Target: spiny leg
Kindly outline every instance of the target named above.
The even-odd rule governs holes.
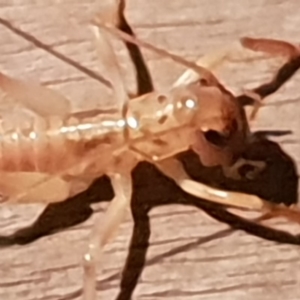
[[[96,269],[97,263],[102,259],[103,248],[113,236],[123,219],[127,209],[129,206],[132,194],[132,180],[130,174],[116,174],[111,177],[111,182],[115,193],[115,197],[109,205],[108,209],[104,217],[102,216],[97,220],[93,228],[88,245],[88,249],[84,257],[84,281],[83,300],[96,300]]]
[[[247,210],[259,211],[265,213],[271,213],[273,217],[280,216],[292,221],[300,224],[300,211],[296,208],[289,208],[279,205],[273,204],[264,200],[257,196],[243,193],[220,190],[192,180],[185,171],[182,165],[178,160],[172,158],[156,163],[156,165],[165,175],[174,180],[181,189],[190,194],[208,201],[210,201],[227,206]]]

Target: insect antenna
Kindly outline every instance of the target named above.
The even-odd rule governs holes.
[[[49,45],[41,41],[30,33],[26,32],[15,26],[9,21],[5,19],[0,17],[0,24],[2,25],[20,37],[24,39],[32,44],[48,53],[62,61],[78,70],[83,73],[89,77],[94,79],[99,82],[100,82],[105,86],[111,89],[112,87],[112,83],[96,72],[82,65],[76,61],[66,56],[60,52],[54,49]]]
[[[199,65],[180,56],[170,52],[162,48],[157,47],[151,44],[141,40],[122,31],[114,26],[114,25],[107,22],[103,22],[100,17],[93,19],[93,24],[104,29],[113,35],[126,42],[134,44],[140,47],[151,51],[161,56],[166,57],[171,59],[175,62],[186,67],[191,69],[197,73],[198,73],[201,79],[206,81],[208,85],[221,87],[221,85],[217,79],[212,72],[205,68]]]

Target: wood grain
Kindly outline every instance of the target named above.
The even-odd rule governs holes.
[[[194,207],[179,205],[161,205],[150,211],[151,235],[146,264],[133,295],[132,299],[220,299],[300,299],[300,277],[299,246],[281,245],[251,236],[243,232],[227,230],[228,226],[219,223]],[[154,1],[129,0],[127,14],[129,20],[140,37],[190,59],[194,59],[205,53],[228,44],[245,35],[277,38],[297,42],[300,10],[298,1],[263,0],[247,1],[221,1],[195,0]],[[90,229],[95,219],[103,214],[105,204],[97,205],[98,211],[89,220],[80,225],[24,246],[17,246],[0,249],[0,299],[10,300],[59,299],[78,299],[82,281],[81,261]],[[88,20],[99,9],[101,1],[60,1],[48,0],[40,1],[28,0],[10,1],[0,0],[0,16],[7,19],[20,28],[27,31],[67,56],[96,71],[101,71],[93,46],[91,34],[87,27]],[[110,105],[99,83],[20,38],[0,25],[1,46],[0,51],[0,65],[2,71],[21,78],[38,80],[60,91],[74,101],[74,106],[98,105],[101,94],[101,105]],[[294,134],[280,138],[281,146],[294,160],[298,168],[300,154],[299,141],[300,131],[299,74],[275,95],[268,99],[268,103],[279,101],[286,102],[279,106],[267,106],[262,109],[254,126],[260,129],[292,129]],[[127,255],[129,242],[132,231],[132,221],[129,217],[122,225],[117,237],[106,249],[102,273],[99,277],[99,299],[116,299],[120,291],[121,272]],[[2,205],[0,212],[0,234],[8,234],[31,223],[43,209],[43,205],[19,206]],[[180,74],[183,68],[147,52],[146,54],[157,88],[166,87]],[[232,86],[239,87],[264,81],[272,75],[264,65],[259,69],[252,65],[236,75],[234,70],[224,71],[222,78]],[[148,183],[148,193],[159,186],[159,182]],[[121,51],[120,56],[125,62],[125,54]],[[117,299],[129,299],[125,295]],[[286,229],[290,227],[282,223]]]

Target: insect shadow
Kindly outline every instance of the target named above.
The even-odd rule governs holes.
[[[242,230],[259,237],[281,243],[300,244],[300,237],[278,230],[271,229],[244,219],[225,210],[222,206],[196,198],[184,192],[171,180],[163,175],[152,165],[146,162],[142,162],[133,170],[133,197],[131,206],[134,223],[134,227],[128,255],[121,279],[121,288],[117,300],[130,299],[146,262],[146,257],[151,231],[148,213],[154,208],[163,205],[179,204],[197,207],[218,221],[228,224],[233,228]],[[179,156],[189,174],[196,180],[230,190],[236,190],[257,195],[265,199],[279,203],[293,204],[297,202],[298,178],[293,160],[285,154],[277,143],[261,138],[247,151],[247,158],[263,160],[267,161],[268,166],[255,180],[235,181],[224,177],[222,171],[218,168],[204,168],[200,163],[197,156],[191,151],[183,153]],[[89,218],[93,212],[90,205],[97,202],[106,201],[113,198],[113,191],[109,179],[104,176],[95,181],[93,185],[86,191],[61,203],[50,204],[32,225],[18,231],[10,236],[0,236],[0,247],[18,244],[27,244],[39,238],[65,229],[83,222]],[[62,299],[71,299],[82,292],[79,291]],[[172,254],[184,251],[185,246],[178,249],[173,249]],[[202,237],[193,247],[208,239]],[[103,288],[103,282],[99,282],[99,289]]]
[[[229,212],[220,205],[196,198],[184,192],[171,180],[163,175],[151,163],[141,162],[133,171],[133,192],[131,207],[134,223],[133,233],[125,266],[122,274],[120,291],[117,300],[130,300],[146,262],[146,256],[151,232],[149,218],[150,209],[163,205],[179,204],[197,207],[218,221],[228,224],[234,229],[243,230],[248,233],[272,241],[300,245],[300,235],[293,235],[287,232],[271,229],[242,218]],[[235,190],[256,195],[270,201],[289,205],[297,202],[298,178],[294,162],[291,157],[286,154],[277,143],[270,141],[265,137],[266,133],[257,133],[256,134],[256,142],[251,145],[245,154],[246,159],[260,160],[267,162],[267,168],[253,180],[236,181],[224,177],[220,168],[204,168],[200,163],[198,157],[191,151],[185,152],[177,157],[182,161],[188,174],[195,180],[228,190]],[[28,244],[40,238],[63,230],[86,221],[94,212],[90,204],[111,200],[114,195],[113,190],[108,177],[104,176],[95,181],[89,189],[82,193],[63,202],[50,204],[46,208],[38,218],[31,226],[21,229],[9,236],[0,236],[0,247]],[[151,79],[146,67],[143,73],[137,76],[139,91],[146,92],[152,89]],[[275,77],[274,82],[275,87],[289,78],[294,70],[289,73],[285,70]],[[128,49],[135,59],[141,63],[142,56],[138,47],[131,45]],[[130,27],[123,18],[119,27],[130,34]],[[61,299],[65,300],[74,298],[81,294],[81,289]],[[188,245],[173,250],[169,255],[184,251]],[[209,239],[209,237],[200,239],[192,245],[194,247]],[[103,282],[99,282],[98,289],[103,288]],[[268,133],[271,134],[280,135],[281,131]],[[282,82],[275,82],[278,77]],[[144,70],[140,66],[137,70]]]

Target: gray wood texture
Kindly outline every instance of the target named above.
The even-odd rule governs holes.
[[[214,220],[196,208],[179,205],[157,207],[151,211],[151,236],[146,265],[133,295],[133,299],[165,299],[188,300],[207,299],[262,300],[300,299],[300,246],[282,245],[257,238],[240,231],[228,230],[228,226]],[[285,1],[277,0],[234,0],[230,1],[188,0],[158,1],[128,0],[127,16],[138,36],[157,45],[190,59],[194,59],[217,48],[229,45],[241,36],[270,37],[299,42],[300,9],[298,0]],[[23,300],[44,299],[51,300],[80,298],[76,293],[82,286],[82,273],[81,262],[90,229],[95,219],[101,215],[107,204],[103,204],[89,220],[80,225],[25,246],[17,246],[0,249],[0,300]],[[41,1],[27,0],[10,1],[0,0],[0,16],[10,21],[16,26],[32,34],[52,47],[93,70],[101,71],[93,46],[92,36],[87,26],[89,18],[98,11],[101,1],[68,0],[64,1],[46,0]],[[101,95],[101,105],[110,105],[109,101],[101,93],[102,89],[99,83],[24,40],[0,25],[0,70],[19,78],[38,80],[65,94],[79,107],[94,106]],[[279,101],[287,102],[279,106],[267,106],[262,109],[254,126],[263,129],[292,129],[294,134],[280,138],[282,147],[294,160],[298,167],[300,162],[299,134],[300,92],[299,86],[300,78],[299,73],[276,94],[268,99],[268,103]],[[115,299],[119,291],[121,272],[124,265],[132,229],[132,221],[129,217],[123,223],[115,240],[106,247],[102,272],[99,276],[99,299]],[[8,234],[31,223],[43,209],[45,205],[32,205],[24,206],[2,205],[0,209],[0,234]],[[231,69],[224,73],[223,79],[235,88],[262,82],[272,76],[268,67],[249,64],[241,66],[238,77]],[[168,60],[146,52],[147,57],[157,88],[165,87],[171,84],[184,69]],[[284,229],[294,229],[282,221]],[[120,57],[126,62],[124,52],[120,52]]]

